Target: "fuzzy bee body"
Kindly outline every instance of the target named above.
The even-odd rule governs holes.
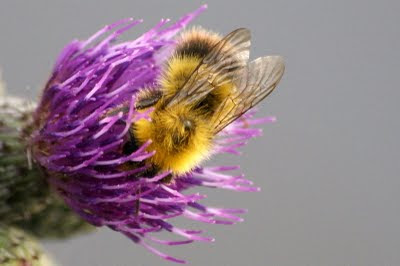
[[[151,107],[155,109],[150,115],[151,121],[143,119],[135,122],[130,131],[132,148],[136,148],[151,138],[152,142],[147,150],[157,152],[146,161],[154,172],[163,171],[171,171],[172,176],[184,174],[190,171],[204,160],[210,156],[216,134],[267,96],[275,87],[283,74],[284,66],[281,57],[264,57],[248,63],[250,40],[250,32],[246,29],[239,29],[232,32],[223,38],[217,34],[198,28],[184,33],[178,40],[174,53],[167,61],[156,88],[143,89],[137,96],[136,109],[141,110]]]

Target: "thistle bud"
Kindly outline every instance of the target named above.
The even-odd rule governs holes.
[[[38,243],[32,237],[20,230],[16,228],[7,226],[3,224],[0,224],[0,265],[7,266],[48,266],[55,265],[50,259],[44,252]]]

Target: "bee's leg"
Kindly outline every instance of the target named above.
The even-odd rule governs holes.
[[[173,179],[174,179],[174,175],[172,174],[170,174],[168,175],[161,180],[162,183],[166,184],[170,184]]]
[[[135,216],[138,216],[139,215],[140,207],[140,199],[137,199],[135,203]]]
[[[154,177],[155,175],[159,173],[160,169],[155,165],[151,164],[153,165],[148,166],[147,170],[144,171],[143,176],[143,177],[150,178]]]
[[[120,112],[126,113],[126,115],[129,111],[129,106],[125,106],[125,105],[123,106],[119,106],[107,112],[106,115],[109,116],[117,115]]]
[[[145,172],[143,175],[144,177],[151,178],[158,174],[160,172],[160,168],[155,165],[151,165]],[[169,174],[160,180],[162,181],[160,182],[167,184],[169,184],[173,179],[173,174]]]
[[[139,146],[136,140],[131,132],[129,132],[129,139],[124,144],[122,148],[122,153],[127,156],[131,155],[133,153],[139,149]],[[123,164],[121,168],[123,170],[130,170],[138,168],[145,166],[145,161],[133,162],[135,161],[128,161]],[[134,176],[137,178],[140,176],[138,175]]]
[[[135,104],[135,108],[138,110],[144,109],[150,107],[154,105],[161,99],[162,95],[162,94],[161,90],[157,89],[144,89],[138,94],[138,98]]]
[[[250,126],[247,119],[242,116],[241,115],[240,120],[241,120],[243,124],[243,128],[249,128]]]
[[[135,202],[135,216],[137,217],[140,211],[140,200],[141,188],[139,185],[139,189],[137,191],[136,195],[138,195],[138,199]]]
[[[123,152],[125,155],[129,155],[134,152],[138,150],[139,148],[140,147],[130,129],[129,132],[129,141],[126,142],[123,147]]]

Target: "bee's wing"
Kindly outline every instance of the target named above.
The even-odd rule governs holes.
[[[212,119],[215,134],[216,134],[257,104],[271,93],[277,85],[283,75],[285,66],[282,57],[278,56],[267,56],[256,59],[248,64],[247,68],[233,80],[236,87],[235,92],[223,101],[215,112],[215,114]]]
[[[213,47],[211,51],[205,56],[193,72],[182,88],[167,102],[166,106],[169,106],[184,102],[184,103],[189,104],[200,100],[216,87],[230,81],[232,76],[237,72],[246,67],[249,56],[249,52],[251,35],[249,30],[244,28],[240,28],[227,35]]]

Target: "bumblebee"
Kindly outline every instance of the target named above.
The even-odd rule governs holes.
[[[136,110],[154,109],[150,114],[151,120],[142,119],[134,123],[130,130],[130,140],[126,147],[126,152],[131,152],[139,147],[148,140],[153,140],[146,150],[156,152],[153,156],[146,160],[145,164],[149,166],[151,175],[163,171],[170,171],[172,178],[189,172],[210,156],[213,148],[213,141],[219,132],[269,95],[277,85],[284,72],[284,62],[280,56],[265,56],[248,63],[251,34],[248,29],[240,28],[223,37],[198,27],[183,33],[178,39],[176,47],[171,57],[167,60],[156,87],[143,89],[137,94]]]

